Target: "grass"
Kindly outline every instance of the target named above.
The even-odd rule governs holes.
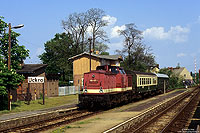
[[[52,133],[62,133],[66,132],[67,129],[74,128],[82,128],[80,125],[91,123],[94,121],[101,119],[102,118],[94,118],[92,119],[86,120],[79,122],[75,123],[75,125],[68,125],[63,127],[57,128],[57,129],[52,131]]]
[[[64,126],[66,127],[62,127],[57,129],[51,132],[54,133],[64,133],[67,129],[72,128],[82,128],[79,126]]]
[[[19,101],[15,102],[12,103],[12,109],[11,111],[5,110],[0,111],[0,115],[9,113],[13,113],[25,111],[30,111],[44,109],[67,104],[72,104],[77,103],[78,97],[77,99],[78,95],[70,95],[68,96],[51,97],[47,98],[46,96],[45,101],[45,105],[41,104],[43,103],[43,99],[38,99],[34,101],[35,100],[30,101],[30,103],[31,104],[27,105],[27,102],[23,101]]]
[[[101,118],[93,118],[95,119],[91,119],[79,122],[75,123],[78,125],[87,124],[92,122],[96,120],[99,120]]]

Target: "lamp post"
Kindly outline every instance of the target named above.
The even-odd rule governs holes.
[[[91,42],[92,38],[90,38],[92,37],[88,38],[90,44],[89,47],[90,60],[90,72],[91,70]]]
[[[17,29],[22,27],[25,25],[21,24],[13,27],[11,27],[11,23],[9,23],[9,38],[8,43],[9,41],[8,52],[8,70],[11,70],[11,29]],[[11,103],[12,95],[10,93],[10,86],[8,89],[8,110],[11,110]]]

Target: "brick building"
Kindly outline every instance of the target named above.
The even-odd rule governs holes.
[[[44,77],[44,84],[45,96],[50,97],[54,96],[58,96],[58,91],[59,75],[56,74],[52,75],[46,75],[45,73],[45,69],[47,65],[45,64],[24,64],[21,70],[17,70],[17,73],[20,74],[24,75],[25,79],[23,83],[18,87],[17,92],[17,99],[22,100],[24,100],[26,93],[27,95],[28,81],[28,77]],[[29,91],[31,93],[32,99],[39,98],[43,92],[43,84],[41,83],[32,83],[28,85],[30,86]],[[36,93],[36,98],[35,95],[35,91]]]

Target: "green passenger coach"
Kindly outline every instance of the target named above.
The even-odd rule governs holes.
[[[152,73],[140,72],[134,71],[134,77],[135,77],[133,82],[135,83],[135,86],[134,86],[136,90],[137,93],[146,93],[156,91],[157,87],[156,88],[157,84],[157,79],[158,81],[156,74]]]

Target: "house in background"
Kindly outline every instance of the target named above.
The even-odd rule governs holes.
[[[193,83],[193,77],[192,77],[190,72],[184,67],[179,67],[175,68],[169,67],[170,71],[171,69],[173,73],[177,75],[182,77],[182,79],[183,77],[185,81],[189,81],[187,82]]]
[[[74,56],[68,59],[73,61],[73,80],[74,86],[82,86],[83,79],[84,73],[89,72],[90,70],[90,54],[86,52],[85,52],[78,55]],[[122,61],[123,60],[121,56],[119,55],[107,55],[91,54],[91,70],[96,70],[96,67],[102,65],[120,66],[120,61]]]
[[[45,72],[45,68],[48,66],[45,64],[24,64],[21,70],[17,70],[17,73],[20,74],[24,75],[25,79],[22,84],[18,87],[17,92],[17,99],[22,100],[24,100],[27,93],[28,83],[28,77],[44,77],[44,84],[45,96],[50,97],[54,96],[58,96],[58,90],[59,84],[58,86],[59,80],[59,76],[56,74],[52,75],[46,75]],[[29,91],[31,93],[32,99],[39,98],[43,92],[43,84],[41,83],[32,83],[28,86],[30,86]]]

